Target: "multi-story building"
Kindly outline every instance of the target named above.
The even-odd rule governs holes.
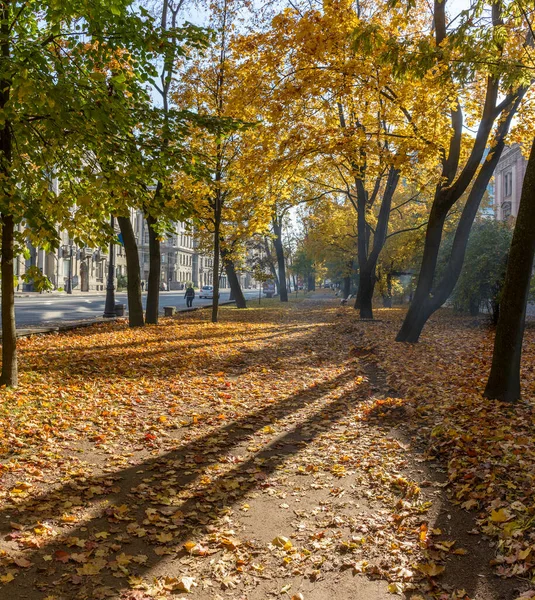
[[[494,209],[495,215],[497,220],[504,221],[510,218],[518,216],[518,211],[522,187],[526,169],[527,161],[523,156],[519,145],[515,144],[505,148],[494,172],[494,182],[495,190]]]
[[[63,231],[60,235],[60,246],[55,252],[47,252],[43,249],[34,247],[28,242],[28,257],[19,256],[15,267],[15,273],[18,277],[18,291],[33,291],[33,284],[24,282],[21,277],[30,266],[38,266],[42,273],[48,277],[55,289],[68,289],[70,284],[73,290],[85,292],[103,291],[106,289],[109,260],[108,250],[102,250],[78,245],[69,237],[67,232]],[[126,256],[123,247],[117,243],[114,247],[116,270],[117,277],[126,276]]]
[[[89,292],[100,292],[106,289],[109,266],[109,249],[103,250],[77,246],[65,231],[60,236],[60,246],[56,252],[47,252],[28,243],[27,258],[20,256],[15,267],[15,273],[19,278],[18,291],[33,291],[33,284],[23,282],[21,277],[29,267],[36,266],[49,278],[55,289],[69,289],[69,283],[74,291]],[[160,281],[162,289],[181,290],[190,282],[196,287],[213,284],[213,257],[200,250],[192,228],[186,223],[176,222],[173,229],[161,243],[161,262]],[[148,226],[142,211],[131,209],[131,218],[139,252],[141,279],[147,283],[149,273],[149,247]],[[117,281],[126,276],[126,255],[122,245],[118,242],[114,247]],[[239,273],[240,282],[243,288],[254,287],[255,283],[249,273]],[[228,284],[224,270],[220,280],[221,287],[226,288]]]
[[[199,251],[196,239],[190,226],[183,222],[176,222],[173,229],[161,244],[161,265],[160,280],[163,287],[173,290],[182,289],[190,282],[197,287],[212,284],[212,273],[213,259]],[[134,230],[138,244],[138,250],[140,258],[141,279],[147,282],[149,274],[149,235],[148,226],[142,214],[139,210],[134,218]],[[222,277],[222,286],[226,288],[226,278]]]

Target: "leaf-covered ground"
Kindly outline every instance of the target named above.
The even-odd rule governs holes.
[[[311,600],[358,598],[381,600],[403,593],[408,598],[481,599],[517,598],[526,581],[494,579],[488,562],[493,558],[501,575],[531,576],[533,445],[533,417],[529,403],[512,410],[482,401],[477,391],[484,380],[492,340],[487,333],[460,320],[437,320],[416,348],[391,343],[401,314],[397,311],[382,312],[380,322],[360,324],[353,310],[321,296],[283,307],[275,301],[246,311],[224,308],[220,325],[212,325],[203,311],[163,320],[160,326],[131,331],[123,324],[106,324],[58,335],[37,336],[21,342],[21,387],[0,394],[0,598],[35,600],[175,598],[253,600],[275,597]],[[480,536],[465,533],[475,525],[465,509],[478,509]],[[445,498],[449,487],[459,507]]]
[[[419,345],[392,343],[404,312],[396,309],[377,311],[378,320],[369,327],[355,326],[351,314],[344,317],[367,348],[374,361],[388,374],[387,381],[397,389],[400,397],[376,404],[374,411],[382,420],[400,413],[407,417],[415,440],[422,439],[426,445],[426,458],[447,465],[447,480],[452,500],[464,509],[475,512],[477,523],[475,533],[482,533],[492,541],[495,553],[492,563],[497,573],[506,578],[520,578],[525,582],[535,584],[535,333],[534,322],[528,323],[524,340],[522,376],[523,401],[513,406],[485,399],[482,395],[490,370],[494,335],[483,319],[453,317],[446,310],[429,323]],[[522,596],[535,598],[535,585]]]

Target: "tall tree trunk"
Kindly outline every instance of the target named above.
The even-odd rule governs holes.
[[[269,241],[266,236],[264,239],[264,246],[268,263],[269,268],[276,285],[276,293],[278,294],[280,290],[279,277],[276,269],[269,245]]]
[[[222,201],[220,187],[216,191],[214,202],[214,233],[213,266],[213,291],[212,314],[212,323],[218,323],[219,301],[220,277],[220,264],[221,246],[220,242],[221,230]],[[216,177],[217,181],[220,181],[220,171],[218,170]]]
[[[413,299],[401,328],[395,340],[414,343],[418,341],[421,332],[426,322],[432,313],[429,304],[429,297],[432,286],[439,251],[441,242],[443,229],[447,213],[441,204],[433,203],[430,214],[427,227],[421,268],[416,289],[414,293]]]
[[[217,323],[218,321],[220,277],[220,250],[219,233],[220,225],[218,222],[214,236],[213,274],[213,290],[212,313],[211,319],[212,323]]]
[[[344,277],[343,282],[343,298],[346,299],[350,296],[351,286],[351,276],[349,275]]]
[[[3,214],[2,219],[1,273],[2,277],[1,298],[2,326],[2,372],[0,378],[0,385],[14,387],[18,386],[18,373],[14,295],[14,220],[12,216]]]
[[[375,283],[375,268],[371,272],[369,268],[364,269],[366,270],[360,272],[359,284],[357,292],[356,306],[358,306],[360,312],[359,315],[361,319],[373,319],[373,308],[372,306]]]
[[[358,243],[358,251],[359,271],[360,275],[355,308],[359,310],[361,319],[373,319],[373,297],[376,281],[376,265],[387,238],[388,228],[393,197],[399,182],[400,173],[395,167],[391,166],[388,173],[387,182],[383,193],[373,240],[371,252],[368,243]],[[358,221],[363,221],[359,228],[359,235],[368,235],[368,225],[366,221],[366,201],[367,195],[362,184],[358,179],[357,184],[358,195],[360,199],[357,203],[358,213]],[[376,183],[376,187],[380,184],[380,179]]]
[[[386,292],[383,298],[383,306],[386,308],[392,308],[392,272],[389,271],[386,275]]]
[[[159,313],[159,292],[160,282],[161,260],[161,253],[160,242],[155,227],[158,221],[153,217],[147,214],[147,219],[149,239],[149,274],[147,286],[146,322],[149,324],[157,324]]]
[[[484,394],[487,398],[513,402],[520,398],[520,368],[526,309],[535,252],[535,140],[534,138],[524,180],[518,214],[511,244],[496,333],[491,371]]]
[[[315,283],[315,272],[313,272],[308,274],[308,280],[307,287],[308,291],[315,291],[316,288]]]
[[[505,139],[512,119],[524,94],[520,94],[513,103],[505,118],[499,123],[495,138],[496,142],[492,149],[492,153],[483,164],[472,186],[456,230],[450,257],[443,276],[439,282],[433,283],[443,230],[450,203],[439,202],[436,197],[432,207],[427,229],[421,270],[413,300],[395,341],[416,343],[426,323],[433,313],[441,307],[451,294],[461,273],[471,228],[486,189],[505,146]],[[437,190],[437,194],[442,194],[442,190]]]
[[[357,286],[357,292],[355,300],[354,308],[360,311],[362,318],[373,318],[371,317],[362,317],[362,290],[361,280],[365,274],[368,258],[368,250],[369,246],[368,231],[366,220],[366,208],[368,196],[363,180],[358,177],[354,180],[357,193],[357,259],[359,271],[359,276]]]
[[[221,252],[225,270],[231,291],[231,297],[236,303],[236,307],[240,309],[247,308],[246,300],[241,287],[238,276],[236,272],[234,263],[226,251],[222,250]]]
[[[282,224],[278,215],[274,215],[272,221],[273,231],[275,236],[273,242],[275,249],[277,259],[278,271],[279,286],[280,302],[288,302],[288,293],[286,279],[286,270],[284,252],[282,240]]]
[[[126,255],[127,278],[128,311],[129,327],[140,327],[144,325],[144,319],[142,303],[141,287],[140,266],[138,249],[132,223],[129,217],[123,217],[119,216],[117,219],[122,236]]]
[[[2,329],[2,371],[0,377],[0,384],[10,387],[16,387],[18,383],[18,370],[14,294],[14,232],[15,224],[13,216],[8,214],[1,214],[2,228],[1,269],[1,307]],[[11,123],[6,119],[0,132],[0,171],[5,178],[7,187],[11,175],[12,151],[12,136]],[[9,62],[10,50],[10,2],[3,2],[0,8],[2,43],[1,55],[5,63]],[[3,109],[9,101],[11,84],[9,80],[3,79],[0,83],[0,107]],[[4,76],[8,76],[5,69]]]

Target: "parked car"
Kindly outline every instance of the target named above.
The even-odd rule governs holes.
[[[202,286],[199,293],[199,297],[200,299],[204,298],[209,299],[213,299],[213,286],[208,285],[206,286]],[[220,294],[218,294],[218,299],[220,296]]]

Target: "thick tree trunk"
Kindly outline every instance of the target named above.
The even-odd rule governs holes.
[[[269,241],[266,236],[264,239],[264,245],[269,268],[276,285],[276,293],[278,294],[280,290],[279,278],[274,262],[269,245]]]
[[[228,253],[222,250],[222,257],[226,274],[228,279],[231,292],[230,293],[230,299],[236,301],[236,307],[240,309],[247,308],[246,300],[241,287],[238,276],[236,272],[234,262],[228,257]]]
[[[371,273],[369,269],[364,270],[366,271],[361,271],[359,281],[356,303],[358,306],[360,311],[359,315],[361,319],[373,319],[373,298],[375,283],[375,268]]]
[[[10,215],[2,215],[1,273],[2,277],[1,298],[2,326],[2,372],[0,378],[0,385],[14,387],[18,386],[18,373],[14,295],[14,218]]]
[[[140,327],[144,325],[144,319],[142,303],[141,287],[140,266],[138,250],[132,223],[130,218],[118,216],[117,219],[122,236],[126,255],[127,271],[128,314],[130,327]]]
[[[161,255],[160,242],[155,228],[157,220],[148,214],[147,218],[149,238],[149,274],[147,288],[146,321],[149,324],[157,324],[159,313],[159,293],[160,283]]]
[[[532,146],[524,180],[518,214],[509,255],[496,332],[492,365],[490,374],[484,394],[487,398],[511,402],[517,401],[520,397],[520,368],[526,309],[535,252],[535,139]]]
[[[0,377],[0,385],[14,387],[18,386],[18,369],[15,314],[14,297],[14,233],[15,225],[14,216],[7,214],[1,214],[2,229],[1,266],[1,309],[2,331],[2,371]],[[6,119],[0,132],[0,167],[7,187],[9,187],[9,181],[12,158],[12,146],[13,142],[11,124]],[[9,60],[10,52],[10,31],[11,27],[10,2],[3,2],[0,9],[2,42],[1,43],[1,54],[6,64]],[[10,80],[3,79],[0,83],[0,106],[2,110],[10,100]],[[8,72],[4,69],[4,78]]]
[[[505,146],[505,139],[511,122],[524,94],[519,93],[506,115],[499,123],[491,155],[484,162],[473,184],[457,227],[449,261],[442,279],[433,286],[437,261],[445,220],[448,212],[458,199],[452,200],[453,188],[437,188],[428,224],[420,274],[413,300],[395,341],[414,343],[418,341],[424,326],[432,314],[441,307],[451,294],[457,282],[463,266],[469,235],[482,198]]]
[[[386,276],[386,292],[383,296],[383,307],[388,308],[392,308],[392,273],[388,272]]]
[[[286,270],[284,252],[282,240],[282,224],[277,215],[274,215],[272,221],[273,231],[275,236],[273,242],[275,249],[277,261],[278,269],[279,288],[280,300],[282,302],[288,302],[288,293],[286,279]]]
[[[215,196],[213,208],[214,210],[214,233],[213,266],[213,291],[212,314],[212,323],[218,323],[219,300],[220,278],[220,266],[221,246],[220,242],[221,228],[222,200],[220,195],[221,191],[218,189]],[[220,175],[218,171],[217,179],[220,180]]]
[[[308,276],[308,280],[307,287],[308,291],[315,291],[316,288],[315,283],[315,273],[310,273]]]
[[[421,332],[432,311],[429,305],[429,297],[431,290],[437,262],[447,210],[443,209],[440,203],[434,202],[431,210],[427,227],[422,262],[417,286],[412,301],[401,328],[396,338],[397,342],[409,342],[414,343],[418,341]]]
[[[229,260],[225,260],[225,270],[231,291],[231,297],[236,303],[236,307],[240,309],[247,308],[246,300],[240,285],[239,279],[237,275],[233,261]]]
[[[351,288],[351,275],[350,277],[349,275],[344,277],[343,282],[343,298],[346,299],[350,296]]]

